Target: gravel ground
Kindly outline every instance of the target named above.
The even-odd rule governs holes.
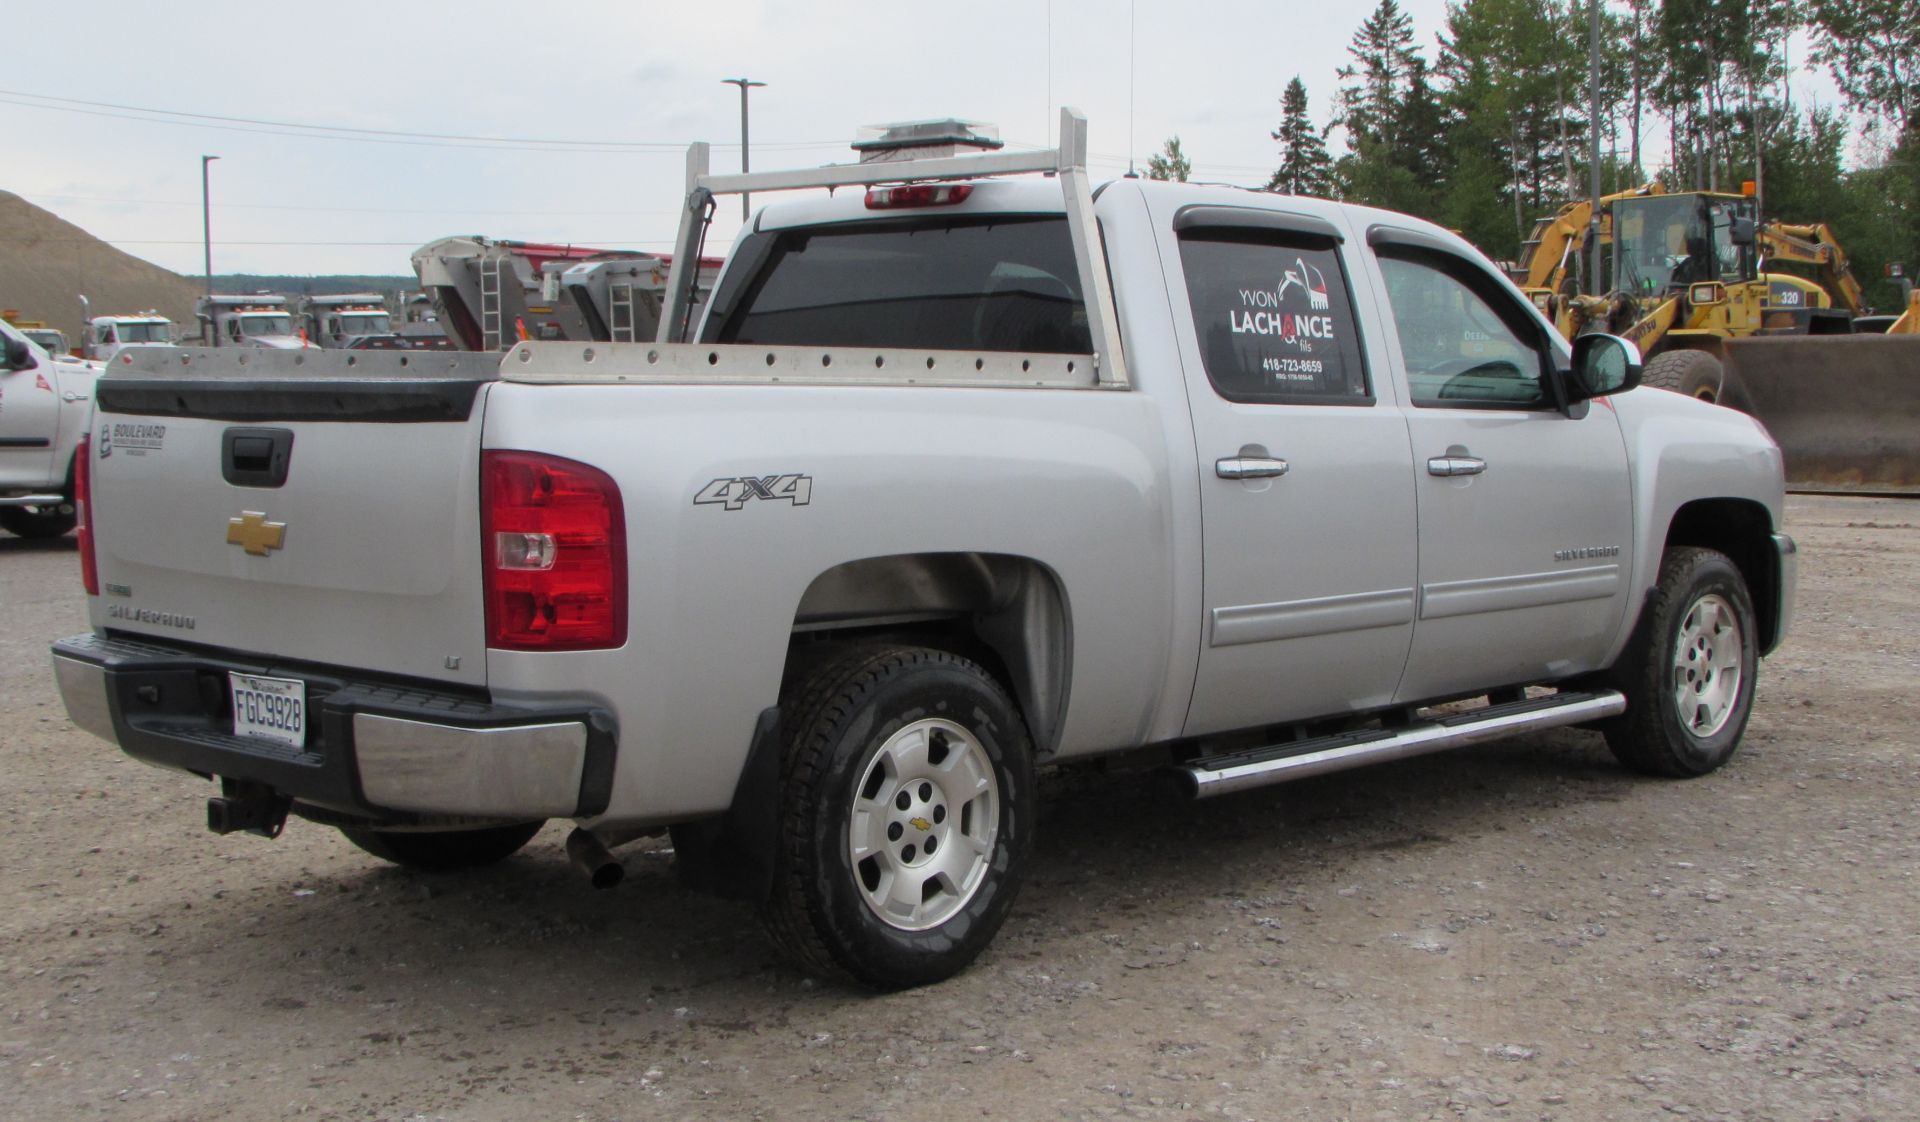
[[[0,817],[15,845],[0,871],[0,1093],[12,1118],[623,1119],[706,1118],[1595,1119],[1911,1119],[1920,1116],[1920,915],[1915,906],[1916,729],[1906,702],[1920,672],[1920,504],[1802,496],[1789,504],[1804,560],[1796,634],[1766,665],[1745,748],[1723,772],[1691,783],[1639,779],[1615,769],[1597,735],[1565,731],[1193,805],[1170,798],[1146,776],[1079,772],[1046,781],[1033,876],[994,948],[955,981],[877,998],[809,979],[773,962],[746,909],[679,890],[663,848],[627,849],[628,884],[596,894],[565,864],[559,825],[493,871],[433,878],[382,866],[324,828],[295,821],[279,841],[205,833],[200,783],[137,765],[66,722],[47,667],[47,642],[84,627],[72,546],[0,538],[0,761],[10,782]]]

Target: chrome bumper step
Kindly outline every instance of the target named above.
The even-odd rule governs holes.
[[[1493,705],[1480,709],[1425,718],[1404,727],[1362,730],[1252,748],[1188,761],[1176,767],[1176,773],[1194,798],[1206,798],[1385,761],[1407,758],[1535,731],[1615,717],[1626,711],[1626,698],[1615,690],[1586,692],[1567,692]]]

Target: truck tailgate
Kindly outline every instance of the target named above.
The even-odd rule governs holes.
[[[92,435],[92,514],[102,593],[93,607],[95,626],[252,654],[467,685],[484,684],[486,663],[478,501],[481,400],[499,365],[495,355],[340,355],[311,351],[283,354],[217,352],[119,365],[101,383]]]

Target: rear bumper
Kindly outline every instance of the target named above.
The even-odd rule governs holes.
[[[437,815],[515,819],[592,816],[604,812],[611,794],[616,741],[613,717],[603,709],[575,704],[500,706],[478,696],[352,676],[333,669],[281,663],[119,637],[86,634],[59,641],[51,648],[56,678],[70,717],[78,727],[119,744],[132,757],[157,766],[263,784],[297,801],[375,820]],[[306,684],[310,728],[303,747],[294,748],[233,733],[229,672],[298,678]]]

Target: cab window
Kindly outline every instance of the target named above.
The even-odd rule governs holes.
[[[1384,246],[1379,260],[1415,406],[1521,408],[1551,405],[1545,382],[1549,355],[1540,347],[1538,326],[1528,322],[1518,306],[1493,289],[1470,265],[1439,255]]]
[[[717,297],[702,338],[708,342],[1087,354],[1092,347],[1066,220],[1060,216],[1003,215],[894,222],[867,222],[755,234],[735,253],[737,263]],[[743,286],[731,280],[735,271],[748,278]]]
[[[1292,404],[1369,404],[1372,400],[1347,282],[1337,246],[1330,239],[1275,230],[1202,228],[1181,233],[1181,257],[1203,364],[1213,388],[1226,400],[1247,403]]]

